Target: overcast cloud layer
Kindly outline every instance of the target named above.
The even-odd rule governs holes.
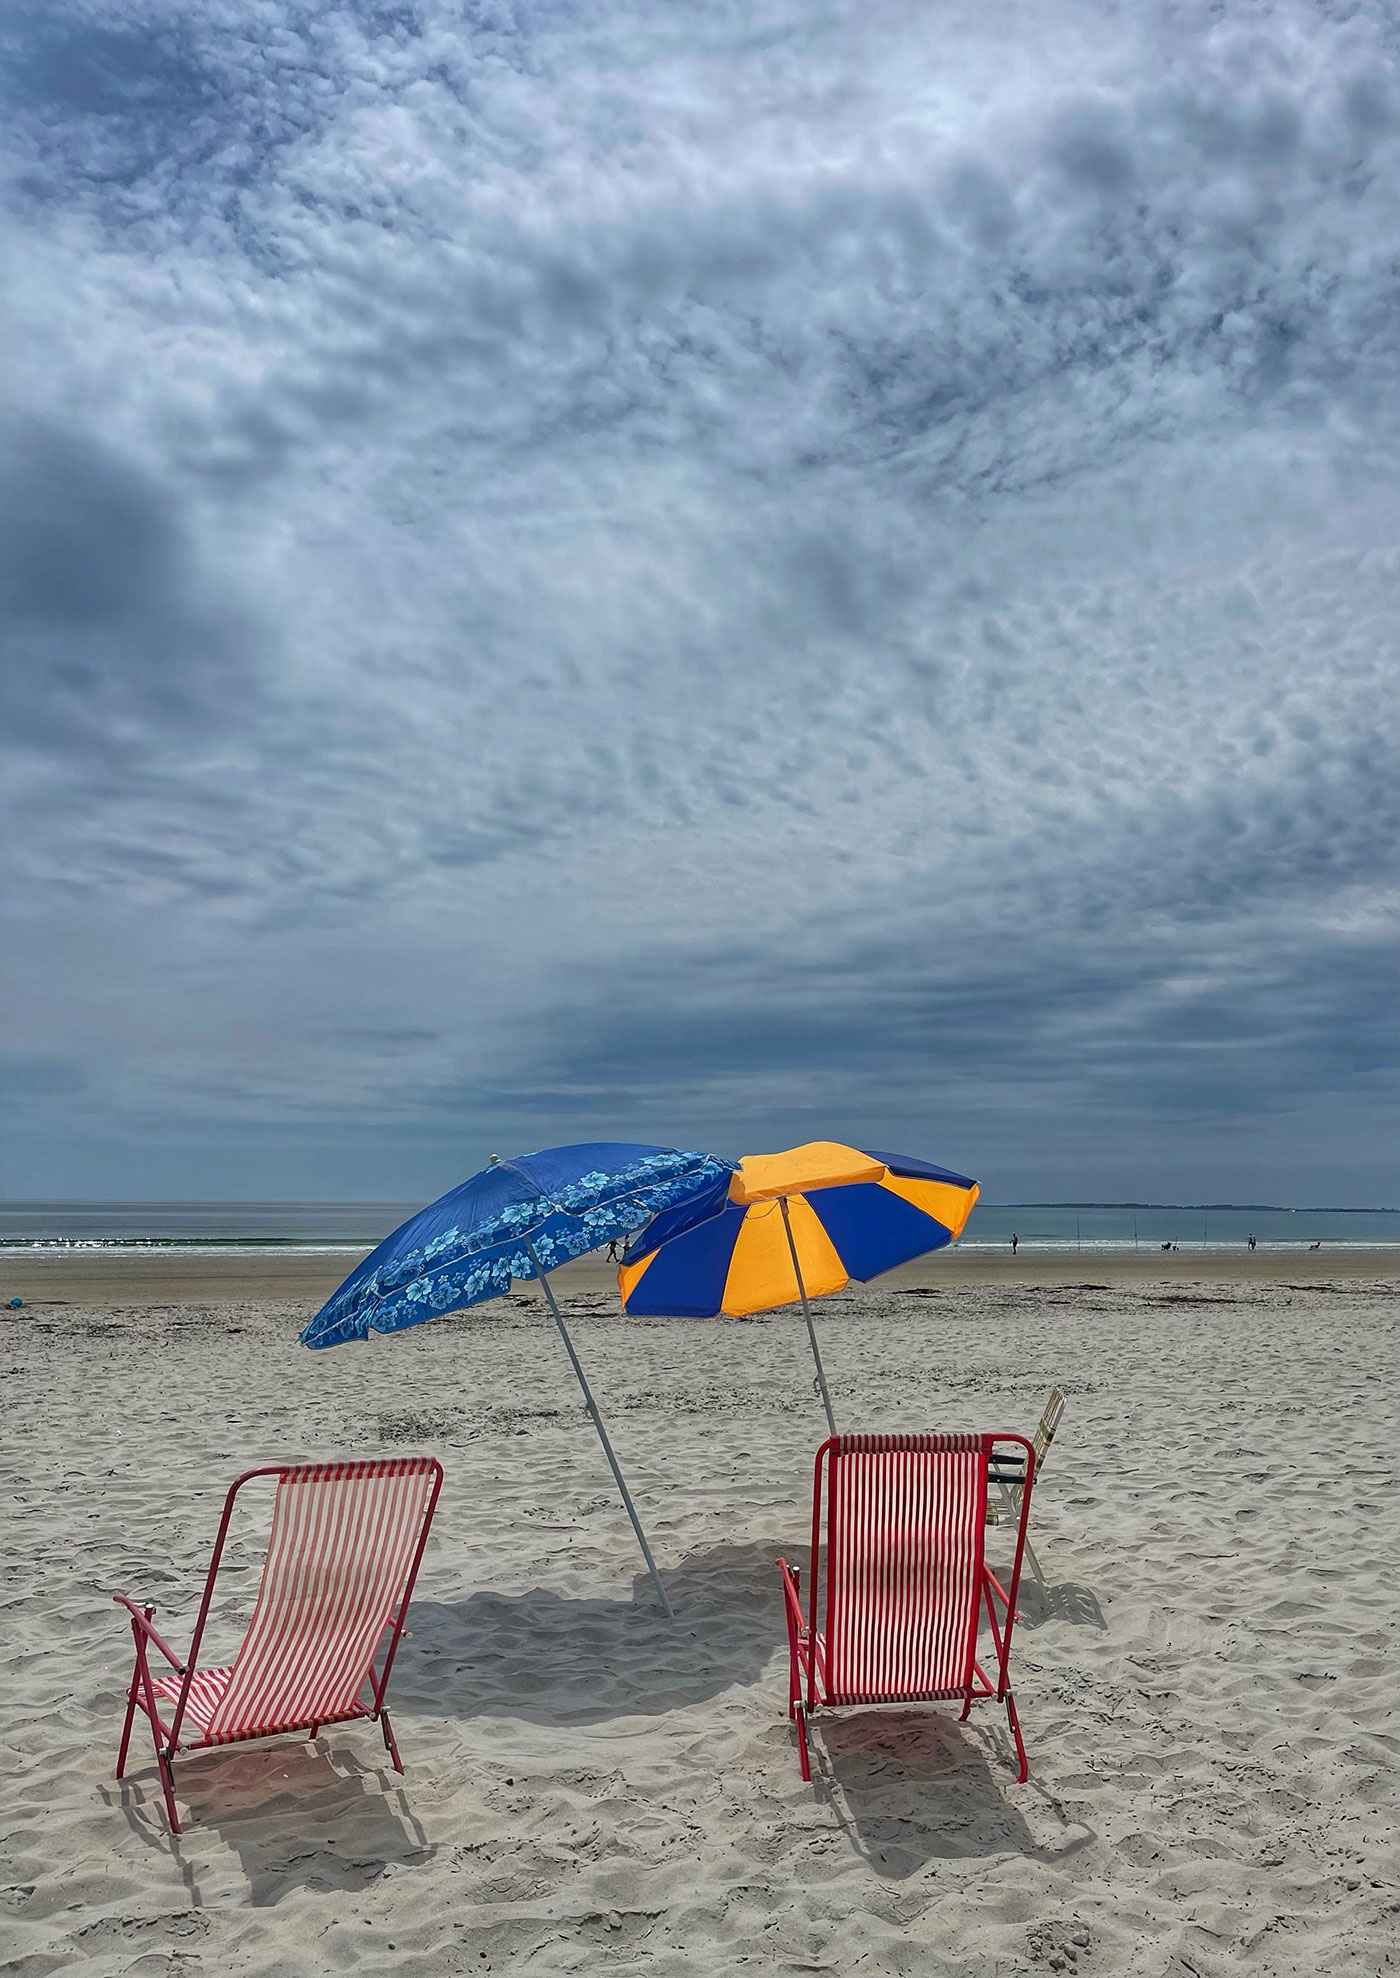
[[[740,1151],[829,1136],[908,1149],[979,1175],[988,1196],[1395,1202],[1396,627],[1400,592],[1400,43],[1390,6],[1010,4],[290,4],[288,0],[40,0],[6,10],[0,634],[6,911],[1,1190],[12,1195],[432,1195],[500,1149],[612,1134]]]

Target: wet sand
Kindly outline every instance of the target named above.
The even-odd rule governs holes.
[[[32,1306],[56,1303],[101,1308],[208,1302],[280,1300],[324,1302],[364,1253],[346,1251],[333,1256],[246,1253],[202,1256],[173,1251],[102,1251],[0,1254],[0,1304],[17,1295]],[[1148,1251],[1111,1255],[1022,1250],[1018,1253],[950,1248],[889,1274],[872,1289],[1091,1284],[1105,1287],[1210,1281],[1267,1286],[1367,1279],[1400,1272],[1397,1252],[1338,1245],[1318,1251],[1241,1251],[1237,1254]],[[556,1275],[561,1287],[616,1294],[615,1274],[606,1264],[587,1257]]]

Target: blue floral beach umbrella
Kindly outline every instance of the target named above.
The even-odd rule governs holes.
[[[316,1349],[399,1330],[504,1294],[513,1279],[539,1279],[623,1498],[664,1610],[672,1612],[626,1484],[547,1276],[548,1271],[612,1241],[626,1241],[663,1212],[684,1211],[687,1224],[723,1209],[734,1165],[702,1153],[629,1143],[586,1143],[500,1159],[411,1218],[363,1260],[303,1330],[301,1343]]]

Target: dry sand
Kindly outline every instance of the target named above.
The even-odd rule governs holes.
[[[67,1304],[93,1308],[261,1301],[317,1306],[334,1291],[364,1252],[306,1253],[198,1253],[139,1249],[79,1251],[56,1249],[45,1252],[9,1251],[0,1256],[0,1304],[18,1295],[27,1304]],[[1182,1250],[1100,1255],[1065,1252],[947,1249],[888,1274],[878,1289],[986,1285],[1092,1285],[1103,1288],[1137,1284],[1189,1284],[1203,1281],[1298,1286],[1341,1279],[1394,1277],[1400,1267],[1396,1251],[1337,1245],[1330,1249],[1217,1253]],[[555,1282],[567,1290],[616,1299],[616,1271],[590,1256],[555,1274]]]
[[[1396,1719],[1395,1280],[1292,1257],[1237,1275],[1182,1255],[1129,1275],[1072,1259],[1072,1280],[1025,1259],[999,1283],[969,1265],[823,1303],[822,1342],[843,1425],[1029,1428],[1056,1379],[1070,1398],[1033,1519],[1048,1589],[1027,1591],[1014,1663],[1033,1776],[1017,1787],[1003,1721],[990,1706],[960,1727],[949,1710],[858,1712],[817,1720],[814,1785],[803,1787],[785,1711],[786,1654],[774,1556],[805,1551],[812,1455],[821,1433],[800,1321],[628,1322],[611,1315],[602,1272],[573,1276],[570,1315],[672,1592],[678,1624],[660,1618],[558,1343],[533,1295],[368,1345],[312,1355],[294,1341],[320,1290],[262,1270],[204,1292],[145,1260],[46,1263],[26,1296],[70,1299],[4,1314],[4,1684],[0,1971],[203,1978],[203,1974],[829,1971],[837,1973],[1375,1974],[1400,1965]],[[185,1836],[165,1832],[155,1771],[142,1752],[124,1786],[111,1778],[130,1659],[113,1589],[155,1598],[165,1632],[186,1638],[225,1484],[256,1459],[435,1450],[448,1481],[394,1684],[405,1779],[388,1771],[373,1727],[178,1760]],[[237,1546],[214,1646],[234,1647],[259,1565],[255,1528]]]

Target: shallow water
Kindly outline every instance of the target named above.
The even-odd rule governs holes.
[[[418,1204],[320,1202],[146,1203],[37,1201],[0,1204],[0,1249],[178,1249],[194,1254],[274,1250],[287,1254],[362,1254],[417,1211]],[[1373,1210],[1185,1207],[1168,1205],[1003,1205],[978,1203],[962,1240],[965,1250],[1003,1249],[1016,1232],[1019,1247],[1040,1252],[1100,1254],[1144,1253],[1173,1242],[1182,1250],[1223,1254],[1243,1248],[1252,1232],[1262,1250],[1304,1250],[1315,1243],[1400,1249],[1400,1210]]]

